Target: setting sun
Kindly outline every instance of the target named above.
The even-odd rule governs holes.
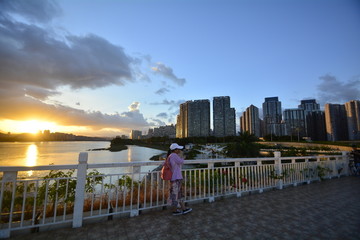
[[[52,130],[50,129],[54,128],[55,124],[50,122],[45,122],[34,120],[29,120],[31,121],[26,121],[20,122],[18,132],[31,133],[37,133],[40,131],[47,130]]]
[[[54,123],[52,122],[47,122],[35,120],[29,120],[27,121],[9,121],[7,122],[8,128],[11,132],[24,133],[32,133],[34,134],[39,132],[40,131],[48,130],[53,131],[59,127]]]

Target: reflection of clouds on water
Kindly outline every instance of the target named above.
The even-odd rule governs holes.
[[[25,165],[28,166],[33,166],[37,165],[38,150],[36,145],[34,144],[32,144],[28,146],[26,154]],[[34,171],[29,171],[27,172],[28,176],[32,176],[33,172]]]

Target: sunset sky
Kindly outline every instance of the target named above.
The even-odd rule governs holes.
[[[216,96],[230,96],[232,106],[237,110],[237,125],[241,114],[251,103],[261,109],[265,97],[278,96],[283,108],[296,108],[302,99],[315,98],[323,107],[325,103],[344,103],[350,100],[360,99],[360,1],[356,0],[174,0],[60,0],[53,1],[36,0],[0,0],[0,132],[35,132],[39,130],[50,130],[92,136],[105,136],[128,135],[131,129],[143,130],[167,124],[175,123],[180,104],[188,100],[211,99]]]

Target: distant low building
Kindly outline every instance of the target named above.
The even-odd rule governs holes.
[[[147,137],[149,138],[154,137],[164,137],[175,138],[176,136],[176,129],[174,125],[172,123],[171,125],[161,126],[156,128],[150,129],[149,129]]]
[[[130,134],[130,139],[134,140],[141,139],[142,137],[142,131],[136,130],[132,130]]]

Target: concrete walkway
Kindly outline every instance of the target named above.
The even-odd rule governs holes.
[[[338,179],[327,180],[320,182],[277,190],[267,191],[260,194],[253,194],[239,198],[234,197],[218,200],[212,203],[203,203],[191,204],[193,211],[186,215],[172,216],[169,210],[148,212],[133,218],[122,218],[96,223],[89,223],[78,229],[67,228],[12,237],[11,239],[66,240],[88,240],[92,239],[103,240],[122,239],[126,240],[157,239],[244,239],[267,239],[271,240],[282,239],[300,240],[333,239],[345,240],[360,239],[360,177],[345,177]]]

